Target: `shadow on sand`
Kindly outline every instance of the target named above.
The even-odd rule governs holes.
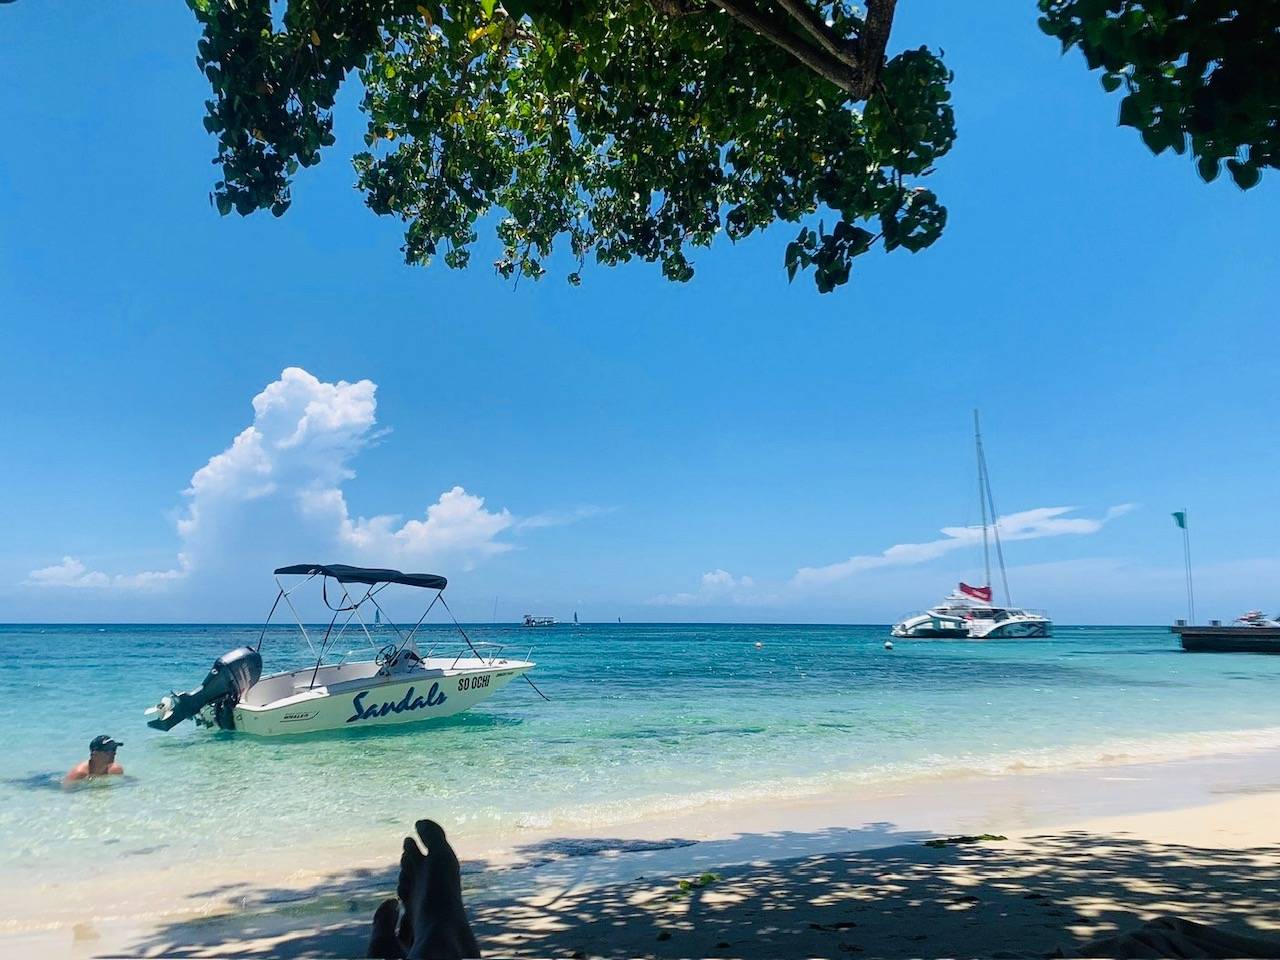
[[[871,957],[988,956],[1042,956],[1135,926],[1155,916],[1176,915],[1239,933],[1274,937],[1280,924],[1280,848],[1230,850],[1155,843],[1124,837],[1069,833],[1012,844],[979,843],[927,848],[912,834],[882,823],[860,831],[760,834],[691,845],[685,840],[646,842],[561,838],[523,847],[520,862],[499,868],[473,862],[464,868],[464,888],[474,931],[487,955],[628,957],[765,956]],[[303,890],[240,887],[205,892],[243,905],[235,915],[166,925],[130,947],[130,955],[258,957],[363,956],[374,907],[395,889],[394,851],[389,849],[387,870],[354,872]],[[682,893],[677,880],[714,870],[720,878]],[[813,851],[869,846],[878,841],[896,846],[842,853]]]

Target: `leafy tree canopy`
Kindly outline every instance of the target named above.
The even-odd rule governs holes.
[[[1123,87],[1119,123],[1137,129],[1148,147],[1158,154],[1169,148],[1181,154],[1190,149],[1201,177],[1209,182],[1218,176],[1223,160],[1236,184],[1245,190],[1258,184],[1262,167],[1280,167],[1280,0],[1038,0],[1041,12],[1040,27],[1061,40],[1064,51],[1078,45],[1091,69],[1103,68],[1101,84],[1109,93]]]
[[[721,230],[736,240],[779,220],[807,223],[785,254],[788,271],[810,270],[824,292],[848,280],[852,259],[880,241],[886,249],[920,250],[939,237],[947,213],[935,195],[918,184],[955,139],[946,67],[924,48],[883,58],[894,3],[879,0],[880,31],[846,4],[791,0],[750,8],[745,21],[734,4],[690,0],[507,0],[289,0],[273,9],[267,0],[189,0],[204,28],[198,60],[213,88],[205,126],[218,137],[223,176],[213,193],[220,212],[286,211],[291,177],[333,143],[331,108],[340,85],[353,71],[363,83],[368,149],[355,157],[359,185],[373,211],[405,221],[405,260],[424,264],[438,254],[453,268],[467,265],[479,218],[494,212],[503,252],[495,266],[504,275],[537,277],[557,240],[580,262],[655,261],[675,281],[692,277],[689,248],[708,245]]]
[[[836,0],[188,0],[203,28],[197,59],[213,89],[204,124],[219,140],[214,201],[222,213],[288,209],[291,178],[334,142],[332,109],[341,84],[354,73],[363,87],[367,149],[355,156],[358,184],[372,210],[404,221],[406,262],[424,264],[439,255],[452,267],[467,266],[479,221],[494,222],[503,252],[494,265],[503,276],[539,277],[554,246],[567,247],[579,265],[568,277],[576,285],[584,262],[656,261],[673,281],[692,277],[691,248],[707,246],[720,231],[737,240],[780,220],[802,227],[784,253],[787,272],[809,271],[823,293],[848,281],[853,259],[872,248],[920,250],[939,238],[947,210],[923,182],[955,140],[947,67],[926,47],[885,56],[897,0],[867,0],[864,11]],[[1127,85],[1120,120],[1138,128],[1152,150],[1191,148],[1208,179],[1223,159],[1242,188],[1257,182],[1259,167],[1276,164],[1276,10],[1280,0],[1255,0],[1257,15],[1244,16],[1223,0],[1039,0],[1042,29],[1083,50],[1108,90]]]

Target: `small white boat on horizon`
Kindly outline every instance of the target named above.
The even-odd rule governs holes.
[[[1235,621],[1236,626],[1250,627],[1262,629],[1269,629],[1280,628],[1280,614],[1273,618],[1265,616],[1261,610],[1251,610],[1237,617]]]
[[[557,626],[559,622],[555,617],[547,616],[537,616],[525,614],[521,625],[528,628],[549,627]]]
[[[406,574],[396,570],[335,565],[305,564],[276,569],[279,592],[255,647],[240,647],[219,657],[200,687],[184,693],[172,692],[146,711],[151,727],[166,731],[187,719],[205,727],[268,736],[419,722],[452,716],[475,705],[534,668],[534,662],[504,658],[498,645],[473,642],[449,612],[461,636],[457,649],[441,655],[438,641],[424,655],[414,641],[418,628],[437,601],[448,611],[443,595],[446,578],[430,574]],[[312,665],[263,677],[261,648],[266,629],[284,599],[317,661]],[[376,597],[390,583],[435,590],[436,596],[407,636],[389,618],[383,619]],[[318,576],[322,580],[324,600],[333,615],[317,647],[296,613],[289,595]],[[375,652],[373,660],[327,663],[323,661],[354,619]],[[383,627],[392,629],[397,639],[379,647],[358,611],[367,603],[373,606]],[[328,580],[333,580],[342,592],[337,604],[330,603]],[[354,601],[347,589],[349,583],[365,586],[364,596]],[[305,576],[305,580],[286,589],[279,576]]]
[[[992,494],[980,429],[979,412],[974,410],[974,423],[985,578],[983,585],[977,587],[961,582],[956,591],[927,611],[910,615],[893,625],[890,632],[893,637],[908,639],[957,639],[980,640],[1045,638],[1052,634],[1052,622],[1045,612],[1012,606],[997,517]],[[1005,605],[995,605],[991,580],[990,546],[993,540],[1005,597]]]

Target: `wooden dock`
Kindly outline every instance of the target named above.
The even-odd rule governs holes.
[[[1218,626],[1196,626],[1177,624],[1170,629],[1179,636],[1184,650],[1190,652],[1238,652],[1280,654],[1280,627]]]

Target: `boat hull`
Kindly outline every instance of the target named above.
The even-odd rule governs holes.
[[[935,615],[918,615],[893,626],[890,634],[896,639],[960,639],[973,641],[1031,639],[1051,637],[1052,624],[1047,618],[1020,615],[1015,617],[997,621],[986,619],[969,619],[961,620]]]
[[[1179,636],[1183,649],[1188,652],[1218,652],[1280,654],[1280,628],[1229,626],[1208,627],[1179,625],[1172,628],[1173,632]]]
[[[891,632],[892,637],[903,639],[964,639],[968,637],[968,632],[967,628],[921,626],[909,627],[896,626]]]
[[[979,636],[973,636],[973,639],[985,640],[990,639],[1031,639],[1046,638],[1051,635],[1051,625],[1048,621],[1038,620],[1017,620],[1001,622]]]
[[[533,664],[522,661],[508,661],[491,666],[450,673],[423,671],[418,675],[395,676],[378,683],[336,691],[323,687],[307,690],[277,703],[263,705],[237,704],[232,713],[236,732],[257,736],[293,735],[336,730],[357,730],[372,727],[427,722],[456,715],[484,700],[532,668]]]
[[[960,618],[930,612],[911,616],[898,623],[893,625],[890,632],[893,637],[903,639],[962,639],[968,636],[968,623]]]

